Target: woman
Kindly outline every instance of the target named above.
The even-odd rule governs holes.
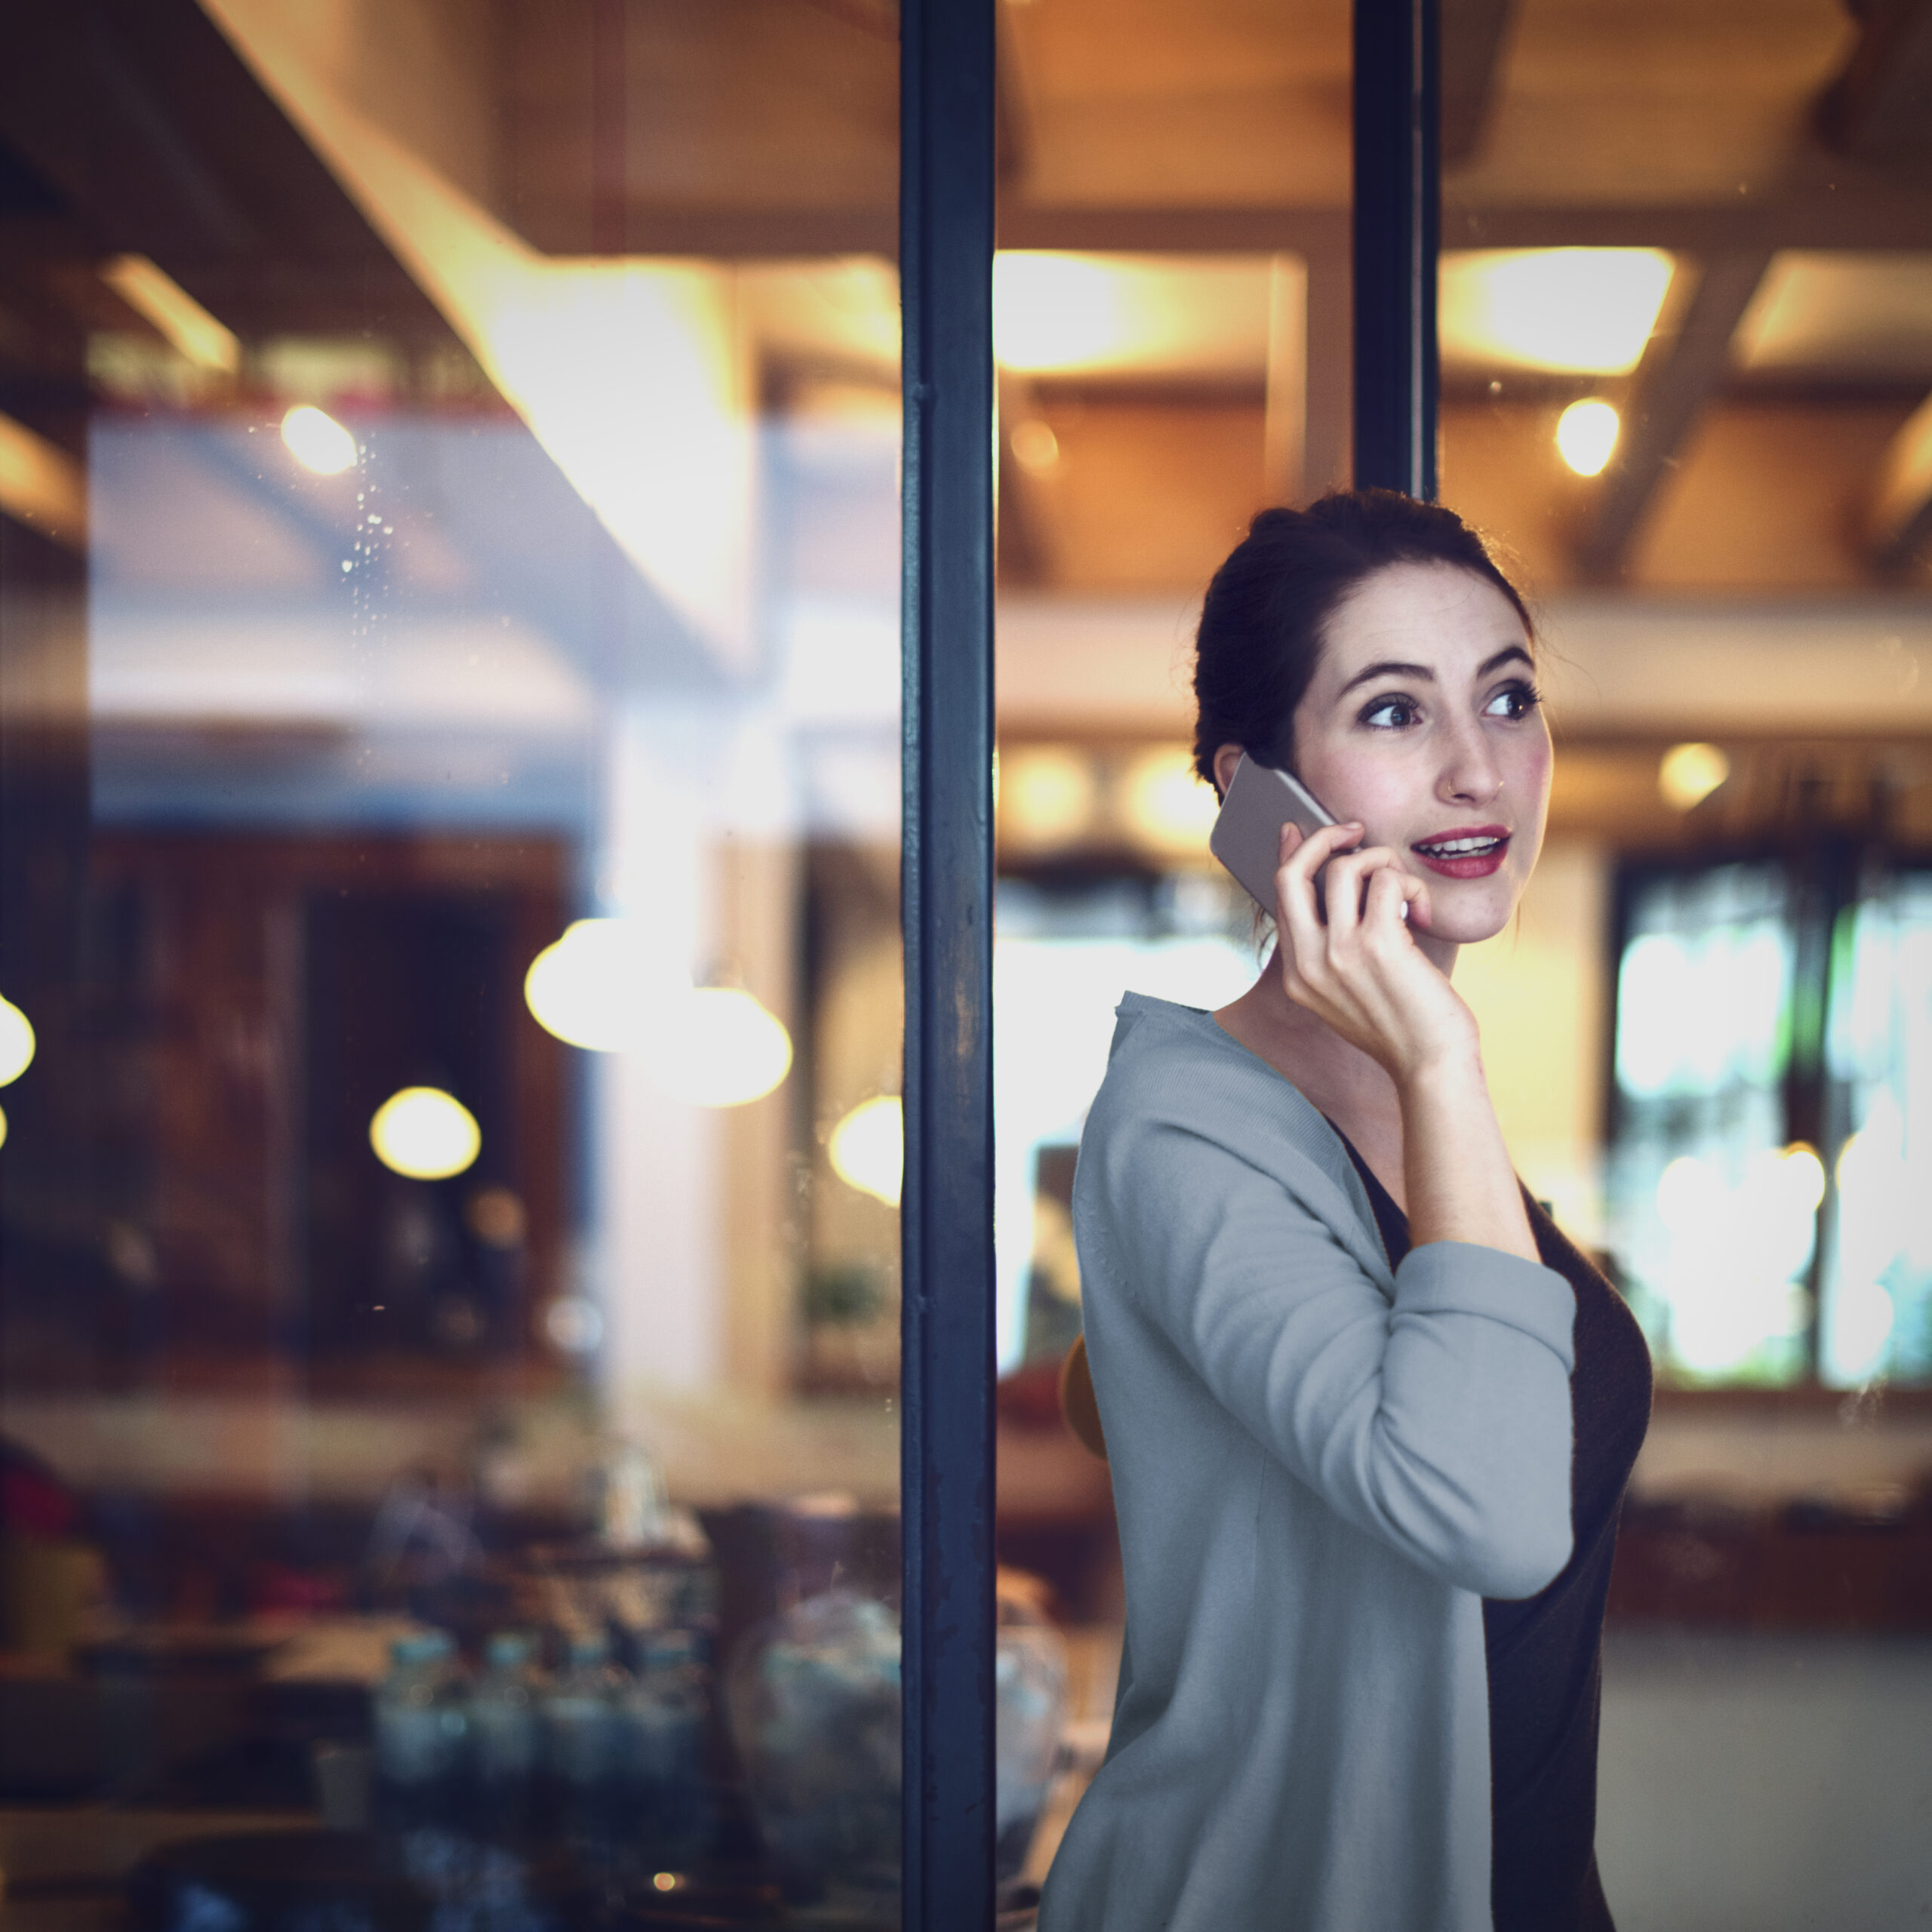
[[[1213,1015],[1130,993],[1083,1139],[1074,1196],[1088,1358],[1112,1473],[1126,1577],[1126,1644],[1109,1755],[1072,1820],[1044,1890],[1041,1932],[1553,1932],[1610,1926],[1592,1851],[1600,1632],[1618,1506],[1649,1416],[1650,1369],[1640,1333],[1613,1291],[1517,1183],[1485,1084],[1475,1022],[1449,983],[1457,949],[1508,924],[1538,854],[1552,761],[1526,608],[1477,538],[1449,511],[1368,491],[1260,515],[1210,586],[1198,635],[1196,768],[1223,792],[1242,753],[1294,772],[1341,823],[1305,838],[1284,826],[1276,884],[1278,946],[1252,990]]]

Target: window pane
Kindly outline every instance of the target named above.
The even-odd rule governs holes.
[[[1847,1131],[1835,1156],[1834,1211],[1821,1324],[1820,1375],[1835,1386],[1858,1386],[1883,1377],[1912,1382],[1932,1380],[1932,1231],[1925,1189],[1911,1180],[1925,1169],[1928,1097],[1932,1092],[1932,875],[1920,869],[1889,879],[1842,921],[1848,937],[1834,981],[1829,1054]]]
[[[1454,983],[1478,1017],[1490,1088],[1522,1180],[1625,1293],[1648,1334],[1661,1391],[1623,1522],[1605,1656],[1598,1850],[1617,1922],[1802,1924],[1806,1915],[1882,1919],[1918,1881],[1888,1759],[1924,1714],[1924,1673],[1873,1633],[1922,1632],[1924,1420],[1923,1256],[1887,1177],[1918,1170],[1916,893],[1932,836],[1925,447],[1932,380],[1932,223],[1921,138],[1886,106],[1909,69],[1875,24],[1820,0],[1774,7],[1522,5],[1443,10],[1441,498],[1484,534],[1533,605],[1557,758],[1543,854],[1516,918],[1458,958]],[[1190,777],[1192,636],[1208,578],[1264,503],[1304,503],[1349,476],[1349,10],[1042,2],[1003,11],[998,829],[998,1054],[1003,1556],[1054,1583],[1069,1635],[1075,1746],[1099,1760],[1120,1630],[1109,1492],[1060,1427],[1052,1377],[1075,1324],[1066,1214],[1074,1149],[1121,990],[1213,1007],[1255,962],[1251,920],[1204,851],[1213,804]],[[1826,1798],[1795,1774],[1815,1724],[1846,1740],[1847,1779]]]
[[[1617,1247],[1628,1294],[1663,1364],[1686,1377],[1788,1383],[1802,1373],[1811,1299],[1807,1284],[1825,1176],[1814,1149],[1786,1144],[1783,1086],[1791,1055],[1795,926],[1788,881],[1777,866],[1736,865],[1647,880],[1633,888],[1617,980],[1616,1063],[1618,1121],[1613,1159]]]
[[[897,1922],[898,1841],[899,574],[896,41],[889,10],[727,6],[169,4],[11,22],[0,54],[0,565],[5,565],[5,933],[0,935],[5,1651],[35,1662],[0,1674],[0,1801],[55,1800],[72,1815],[8,1875],[245,1915],[273,1896],[367,1910],[399,1885],[427,1911],[520,1910],[531,1924],[576,1923],[594,1891],[752,1916],[840,1906],[852,1922]],[[374,1835],[247,1847],[235,1835],[326,1824]]]

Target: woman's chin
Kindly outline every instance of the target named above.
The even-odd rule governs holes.
[[[1428,926],[1420,930],[1440,943],[1461,946],[1477,944],[1496,937],[1506,929],[1515,914],[1518,895],[1515,891],[1459,889],[1440,881],[1430,881],[1431,918]]]

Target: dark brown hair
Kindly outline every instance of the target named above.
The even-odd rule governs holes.
[[[1240,744],[1260,761],[1285,769],[1292,764],[1293,717],[1313,675],[1333,614],[1351,593],[1377,571],[1399,563],[1444,564],[1466,570],[1495,586],[1510,601],[1533,641],[1535,629],[1524,599],[1491,556],[1482,539],[1452,511],[1389,490],[1332,491],[1302,511],[1278,507],[1262,512],[1210,583],[1198,626],[1194,686],[1198,706],[1194,767],[1212,785],[1215,752],[1225,743]]]

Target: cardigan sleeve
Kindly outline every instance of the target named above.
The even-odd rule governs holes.
[[[1570,1557],[1573,1291],[1555,1271],[1494,1249],[1448,1241],[1414,1248],[1397,1269],[1393,1306],[1331,1228],[1275,1176],[1195,1128],[1147,1116],[1116,1122],[1097,1153],[1098,1208],[1118,1275],[1217,1401],[1346,1520],[1382,1540],[1432,1576],[1488,1597],[1532,1595],[1552,1580]]]

